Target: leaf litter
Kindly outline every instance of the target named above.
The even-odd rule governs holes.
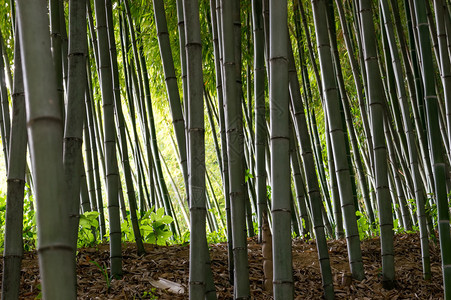
[[[136,247],[133,243],[123,244],[123,277],[119,279],[110,279],[104,276],[104,272],[109,270],[109,245],[99,245],[93,248],[78,248],[77,258],[78,299],[188,299],[189,263],[189,245],[161,246],[145,244],[146,254],[138,257]],[[439,246],[430,241],[430,250],[432,279],[428,281],[423,280],[419,234],[399,234],[394,237],[396,286],[393,290],[382,289],[380,244],[379,237],[362,241],[361,245],[366,277],[361,282],[350,279],[346,240],[330,240],[328,244],[336,299],[443,299],[443,289]],[[323,299],[322,285],[315,242],[298,239],[292,241],[293,267],[293,274],[295,291],[294,295],[295,299]],[[218,299],[233,299],[233,287],[228,280],[227,253],[227,244],[210,244],[210,256]],[[263,287],[264,276],[262,264],[261,245],[254,239],[248,239],[249,271],[252,299],[274,299]],[[20,299],[34,299],[40,293],[40,282],[37,255],[34,251],[25,253],[22,266]],[[3,259],[0,263],[3,268]]]

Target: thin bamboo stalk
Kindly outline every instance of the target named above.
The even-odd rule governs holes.
[[[416,18],[418,25],[417,29],[420,41],[421,63],[423,72],[424,94],[426,104],[427,120],[428,126],[427,126],[429,137],[428,139],[432,163],[435,186],[435,202],[437,205],[439,234],[442,262],[442,270],[444,287],[445,299],[451,297],[451,248],[450,221],[445,176],[445,166],[443,158],[443,148],[439,136],[439,132],[437,98],[435,91],[434,76],[430,39],[427,26],[424,3],[416,0],[414,2]]]
[[[294,126],[290,132],[290,154],[291,166],[296,195],[298,205],[300,214],[300,223],[301,235],[305,238],[309,238],[311,230],[310,227],[310,222],[307,209],[306,200],[306,193],[305,188],[300,169],[298,157],[296,151],[296,143],[294,131]],[[290,126],[293,126],[292,122]]]
[[[242,115],[240,93],[237,86],[238,79],[237,74],[236,39],[234,39],[235,32],[233,24],[234,20],[234,2],[221,0],[222,8],[222,39],[223,63],[222,67],[224,88],[223,88],[225,104],[225,115],[227,139],[228,166],[229,174],[229,188],[231,213],[234,260],[234,291],[236,298],[248,298],[250,295],[249,278],[245,224],[245,213],[244,184],[244,171],[243,161],[244,159]]]
[[[22,69],[22,63],[20,55],[20,43],[18,31],[16,29],[14,55],[15,67],[12,100],[13,108],[13,112],[11,128],[10,152],[7,179],[6,212],[5,221],[4,244],[3,262],[2,285],[2,299],[18,299],[20,290],[21,263],[23,254],[23,241],[22,237],[23,221],[23,206],[24,196],[27,140],[25,102]]]
[[[5,66],[4,62],[9,60],[0,59],[0,86],[1,106],[2,120],[2,124],[0,124],[2,127],[1,133],[4,134],[0,137],[2,137],[3,150],[5,157],[6,164],[5,165],[7,169],[9,164],[10,146],[10,130],[11,124],[9,104],[6,81],[5,74],[9,71],[9,67]],[[4,47],[3,38],[0,32],[0,53],[6,50]]]
[[[270,97],[270,120],[271,124],[270,137],[271,161],[271,192],[272,204],[271,208],[273,239],[273,265],[274,275],[273,279],[274,299],[292,299],[294,294],[293,287],[291,240],[291,213],[290,198],[291,190],[290,186],[289,157],[289,101],[288,78],[288,48],[287,2],[283,3],[279,1],[269,0],[269,37],[270,51],[269,55],[270,63],[269,89]]]
[[[190,299],[216,299],[216,293],[212,278],[209,255],[206,239],[205,222],[206,210],[205,159],[205,140],[203,90],[202,57],[202,50],[200,30],[199,11],[199,3],[195,0],[183,0],[183,7],[184,17],[186,24],[185,30],[186,42],[186,49],[188,84],[188,119],[188,166],[189,172],[190,218],[191,222],[190,271],[189,275],[190,279],[189,292]]]
[[[346,145],[345,132],[342,123],[341,115],[337,113],[340,109],[338,90],[333,76],[331,51],[326,24],[327,24],[326,5],[324,0],[314,0],[312,3],[320,63],[324,97],[326,105],[327,114],[329,125],[329,134],[331,134],[332,145],[335,159],[335,165],[343,214],[346,233],[347,243],[351,270],[353,278],[361,281],[364,277],[364,273],[360,245],[359,235],[357,225],[355,212],[356,208],[353,199],[353,195],[349,166],[347,159],[336,159],[339,155],[346,152]]]
[[[321,271],[323,287],[326,299],[334,299],[334,292],[332,274],[331,270],[328,250],[325,233],[323,220],[321,212],[322,201],[318,183],[318,180],[314,164],[312,149],[308,132],[306,119],[301,97],[299,83],[296,71],[293,54],[290,46],[288,50],[289,58],[289,88],[291,100],[292,119],[295,126],[301,150],[302,159],[305,166],[304,168],[312,220],[317,246],[319,259],[321,266]]]
[[[49,2],[50,14],[50,30],[52,53],[53,61],[57,80],[58,100],[63,118],[64,120],[65,112],[64,92],[63,83],[63,63],[62,40],[61,28],[62,26],[61,22],[62,20],[61,15],[62,1],[58,0],[52,0]],[[68,54],[67,50],[65,53]]]
[[[87,48],[86,13],[85,9],[86,5],[84,1],[70,1],[69,6],[69,32],[70,36],[69,47],[67,93],[67,110],[65,114],[65,124],[63,146],[63,160],[65,177],[67,214],[69,221],[70,236],[73,248],[75,249],[77,244],[80,204],[80,195],[82,156],[82,145],[83,123],[85,116],[84,103],[86,91],[86,60]]]
[[[102,241],[106,233],[105,219],[103,207],[102,190],[100,175],[99,160],[98,154],[102,152],[102,147],[98,147],[98,133],[96,123],[96,116],[94,116],[93,103],[92,104],[93,97],[90,68],[88,56],[86,68],[87,72],[87,84],[88,88],[86,92],[85,99],[85,106],[87,119],[89,130],[89,136],[91,148],[92,157],[93,161],[93,171],[94,175],[95,185],[93,186],[95,195],[97,211],[99,212],[99,220],[100,238]],[[97,151],[98,148],[101,151]]]
[[[215,58],[216,90],[218,105],[219,116],[218,120],[219,124],[222,154],[222,182],[226,214],[227,234],[228,265],[229,277],[229,282],[233,284],[234,278],[234,272],[233,243],[230,205],[229,182],[229,172],[227,148],[226,125],[225,121],[224,102],[223,96],[224,96],[223,86],[222,65],[223,56],[222,55],[222,22],[221,4],[220,0],[210,0],[210,5],[212,24],[212,32],[214,56]]]
[[[120,94],[119,77],[116,46],[113,21],[111,0],[106,0],[106,10],[109,44],[110,54],[112,66],[112,71],[114,103],[116,119],[116,123],[118,124],[118,147],[120,151],[123,171],[127,192],[127,196],[130,209],[130,218],[136,243],[137,245],[138,255],[143,255],[145,251],[139,226],[137,215],[137,207],[135,193],[132,178],[132,173],[130,165],[125,127],[126,126],[122,106]],[[128,220],[125,215],[125,220]],[[123,205],[124,209],[125,211],[125,205]]]
[[[109,47],[106,18],[105,0],[95,0],[96,22],[97,26],[99,54],[100,84],[102,94],[103,106],[104,139],[105,157],[106,159],[105,168],[108,206],[110,231],[109,230],[110,240],[110,253],[111,273],[112,277],[120,277],[122,273],[121,233],[119,210],[118,187],[119,177],[116,148],[116,126],[114,120],[114,106],[113,83]]]
[[[359,0],[360,8],[359,12],[362,24],[362,39],[364,47],[364,57],[367,71],[368,93],[368,99],[370,107],[371,126],[373,135],[373,146],[376,187],[376,197],[379,208],[379,215],[381,238],[382,276],[382,283],[385,289],[390,289],[394,288],[395,282],[393,239],[393,220],[390,194],[388,188],[388,178],[387,151],[383,129],[384,121],[387,117],[383,115],[386,110],[386,100],[383,93],[384,92],[377,56],[377,46],[374,39],[375,31],[373,21],[373,15],[370,1],[364,0]]]

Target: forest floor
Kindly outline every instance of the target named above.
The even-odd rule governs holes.
[[[124,275],[121,280],[107,280],[104,275],[104,270],[108,271],[108,245],[100,245],[96,247],[79,249],[77,256],[78,270],[78,299],[188,299],[189,245],[163,246],[146,245],[147,255],[137,256],[135,244],[124,244],[123,249],[123,265]],[[379,237],[362,241],[362,252],[366,275],[363,281],[346,280],[349,270],[345,240],[333,240],[328,242],[336,299],[443,299],[441,267],[439,246],[430,242],[432,281],[423,281],[422,276],[421,251],[418,234],[401,234],[395,236],[396,288],[389,291],[382,288],[381,281],[381,258]],[[295,288],[295,299],[322,299],[322,286],[315,242],[296,239],[293,243],[293,268]],[[228,280],[227,261],[227,245],[223,243],[210,245],[210,252],[218,299],[232,299],[233,289]],[[263,279],[261,245],[257,244],[255,239],[248,239],[250,278],[252,299],[272,299],[269,293],[263,291]],[[24,256],[22,268],[21,299],[34,299],[39,293],[39,272],[36,252],[27,252]],[[157,287],[160,283],[170,283],[178,289],[178,293]]]

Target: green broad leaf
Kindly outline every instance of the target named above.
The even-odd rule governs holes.
[[[154,222],[153,223],[152,225],[154,229],[156,229],[165,224],[160,220]]]
[[[245,174],[245,182],[246,182],[250,179],[255,177],[251,174],[249,169],[246,169]]]
[[[155,228],[155,229],[154,231],[157,236],[161,235],[164,231],[168,231],[167,230],[166,228]]]
[[[85,217],[91,221],[96,221],[99,215],[100,215],[99,212],[93,211],[91,212],[86,212],[84,215]]]
[[[171,237],[173,235],[172,232],[168,231],[163,231],[159,236],[160,240],[162,238],[166,240],[167,239]]]
[[[93,219],[95,220],[91,220],[91,226],[95,228],[96,230],[99,226],[99,223],[97,219]]]
[[[169,224],[173,222],[173,218],[170,216],[166,215],[162,217],[161,220],[162,223]]]
[[[144,232],[152,232],[152,234],[154,230],[152,226],[148,225],[144,225],[140,227]]]
[[[122,222],[121,225],[121,231],[125,231],[128,227],[129,228],[128,224],[126,222]]]
[[[148,243],[155,244],[156,242],[156,236],[152,233],[148,235],[147,235],[145,239],[145,242]]]
[[[399,227],[399,220],[398,219],[394,219],[393,224],[393,228],[396,229]]]
[[[153,206],[151,209],[144,214],[143,219],[144,220],[150,218],[150,217],[153,212]]]
[[[80,216],[79,225],[85,228],[87,228],[91,227],[90,220],[89,220],[85,217],[84,216]]]
[[[157,210],[156,214],[157,218],[157,220],[162,218],[164,214],[164,209],[165,208],[161,207]]]
[[[151,223],[150,219],[141,219],[140,222],[141,225],[151,225]],[[127,226],[129,225],[127,224],[126,224]]]

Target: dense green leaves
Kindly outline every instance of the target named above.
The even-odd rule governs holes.
[[[164,208],[159,208],[156,212],[152,211],[148,211],[141,220],[141,229],[143,237],[145,242],[153,244],[161,245],[165,245],[169,238],[173,236],[168,225],[173,222],[172,216],[164,215]]]

